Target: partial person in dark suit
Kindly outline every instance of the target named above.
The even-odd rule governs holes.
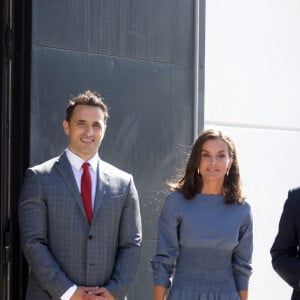
[[[68,146],[64,153],[59,156],[27,170],[19,201],[19,212],[20,232],[24,253],[30,268],[26,298],[28,300],[66,299],[77,300],[81,299],[92,300],[100,299],[105,300],[126,299],[126,294],[136,272],[141,250],[141,222],[138,195],[131,175],[101,160],[98,155],[98,150],[105,133],[108,116],[107,108],[100,96],[88,91],[70,100],[66,112],[66,118],[63,122],[64,131],[68,139]],[[83,204],[83,193],[88,194],[88,199]],[[83,168],[87,169],[85,173],[87,177],[83,175]],[[88,163],[87,167],[82,166],[84,162]],[[83,177],[87,178],[85,182],[81,182]]]
[[[300,300],[300,260],[299,256],[300,238],[300,188],[289,191],[288,198],[285,203],[279,224],[279,231],[271,248],[272,264],[274,269],[293,289],[292,300]]]

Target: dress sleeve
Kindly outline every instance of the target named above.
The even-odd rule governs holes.
[[[243,290],[248,290],[248,285],[250,276],[252,273],[252,268],[251,264],[253,248],[253,228],[252,213],[249,205],[245,203],[247,207],[247,212],[240,227],[239,234],[239,239],[238,244],[235,248],[233,252],[232,261],[233,274],[235,279],[236,287],[238,291]]]
[[[158,221],[158,231],[157,252],[155,257],[151,261],[152,268],[153,270],[154,284],[163,286],[169,288],[171,284],[171,279],[174,273],[175,268],[177,259],[179,252],[178,231],[180,223],[180,217],[178,213],[176,202],[177,202],[174,196],[174,193],[172,193],[167,196]]]

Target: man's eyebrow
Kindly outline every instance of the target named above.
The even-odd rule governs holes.
[[[93,125],[102,125],[101,122],[97,121],[95,121],[94,120]]]

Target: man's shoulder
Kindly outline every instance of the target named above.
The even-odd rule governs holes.
[[[292,188],[290,191],[291,194],[300,196],[300,187],[294,187],[296,188]]]
[[[115,177],[128,179],[133,176],[129,173],[107,162],[100,159],[100,166],[99,164],[100,170],[101,170],[108,175],[112,177]]]
[[[289,190],[287,202],[292,203],[294,205],[295,205],[299,206],[300,209],[300,186]]]
[[[61,156],[61,155],[54,157],[49,159],[45,161],[35,165],[29,168],[30,169],[37,173],[48,173],[52,170],[54,165],[60,160]]]

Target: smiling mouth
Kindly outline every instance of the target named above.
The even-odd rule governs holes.
[[[80,140],[84,143],[93,143],[94,141],[94,139],[87,139],[81,138]]]
[[[205,174],[210,175],[216,175],[220,174],[220,171],[218,170],[210,171],[212,170],[207,170],[207,173]]]
[[[219,170],[217,169],[207,169],[208,172],[219,172]]]

